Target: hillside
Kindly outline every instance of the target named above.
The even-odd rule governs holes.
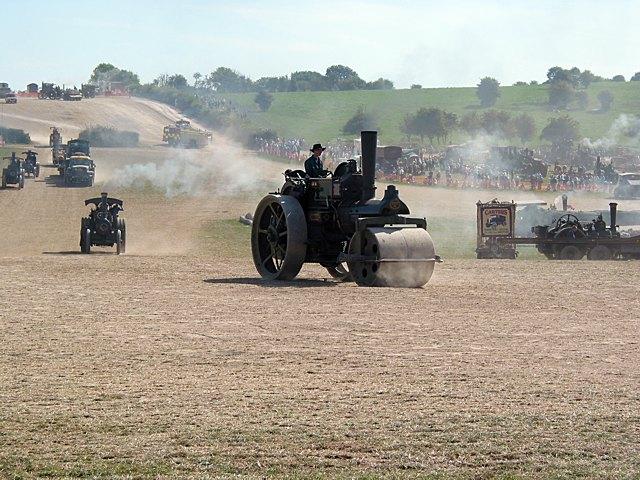
[[[0,116],[0,125],[12,128],[23,129],[28,132],[35,143],[48,143],[51,125],[62,129],[64,135],[68,137],[77,136],[80,131],[86,127],[100,125],[117,127],[121,129],[134,131],[140,134],[140,141],[144,144],[155,144],[161,142],[163,126],[181,118],[180,114],[166,105],[138,98],[116,97],[100,97],[92,99],[86,99],[80,102],[47,101],[28,98],[21,98],[17,104],[3,106]]]
[[[255,93],[223,95],[248,109],[248,118],[251,128],[273,128],[280,136],[300,136],[310,141],[327,141],[345,136],[341,133],[341,128],[360,106],[377,116],[383,142],[389,143],[398,142],[404,138],[399,129],[400,122],[407,113],[412,113],[421,107],[438,107],[455,113],[461,116],[474,110],[481,114],[485,109],[480,108],[474,88],[436,88],[438,89],[319,92],[303,92],[275,93],[273,105],[266,113],[260,112],[254,102]],[[567,112],[581,123],[581,135],[594,139],[605,136],[613,121],[621,114],[640,114],[640,82],[600,82],[591,85],[587,90],[590,102],[587,111],[572,110]],[[557,116],[547,105],[548,96],[546,85],[501,87],[501,96],[494,108],[507,111],[515,115],[525,112],[534,117],[538,133],[533,144],[540,143],[538,136],[550,117]],[[596,96],[603,90],[610,90],[614,96],[614,105],[610,112],[604,113],[594,111],[600,106]],[[452,140],[458,143],[466,138],[463,133],[457,133]]]

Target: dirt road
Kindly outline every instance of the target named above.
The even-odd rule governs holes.
[[[251,209],[261,193],[278,184],[283,165],[266,163],[219,137],[208,151],[177,151],[155,145],[158,129],[175,115],[164,107],[118,98],[113,118],[127,117],[131,129],[145,133],[141,149],[94,150],[100,180],[94,189],[57,188],[50,168],[39,181],[28,180],[25,190],[0,190],[0,477],[181,478],[372,476],[466,478],[565,477],[620,478],[640,475],[638,340],[640,311],[636,262],[479,261],[448,258],[425,288],[413,290],[360,288],[327,280],[323,269],[305,267],[300,281],[269,285],[258,280],[248,257],[247,232],[230,220]],[[128,227],[128,255],[117,257],[109,249],[88,256],[78,254],[78,232],[85,199],[104,189],[123,197]],[[403,197],[430,215],[467,217],[480,193],[402,187]],[[39,105],[40,112],[14,112],[14,120],[48,135],[48,125],[63,118]],[[112,118],[101,98],[83,118]],[[81,127],[74,117],[66,123]]]

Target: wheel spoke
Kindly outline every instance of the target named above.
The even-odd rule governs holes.
[[[260,234],[266,234],[269,232],[265,229],[259,229],[258,232]]]
[[[278,216],[273,206],[273,204],[269,204],[269,207],[272,213],[272,217],[273,219],[277,219]]]
[[[278,238],[281,238],[287,235],[287,230],[285,230],[283,231],[278,234]]]

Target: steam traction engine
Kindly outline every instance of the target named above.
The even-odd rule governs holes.
[[[389,184],[381,200],[375,199],[375,178],[377,131],[361,132],[362,150],[361,171],[354,159],[341,163],[333,173],[326,171],[327,177],[309,178],[302,170],[286,171],[284,184],[279,192],[265,196],[257,206],[252,227],[252,250],[254,263],[260,275],[269,280],[291,280],[297,275],[304,263],[320,263],[333,277],[346,281],[355,281],[358,285],[381,286],[419,287],[427,283],[432,275],[435,262],[439,261],[424,218],[409,217],[409,208],[399,197],[396,187]]]

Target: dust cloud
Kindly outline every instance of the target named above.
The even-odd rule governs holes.
[[[278,184],[280,171],[285,168],[277,168],[231,142],[221,139],[208,148],[196,150],[162,148],[155,160],[127,164],[113,170],[105,183],[105,188],[151,188],[162,193],[167,198],[182,196],[225,196],[229,197],[266,191]]]

